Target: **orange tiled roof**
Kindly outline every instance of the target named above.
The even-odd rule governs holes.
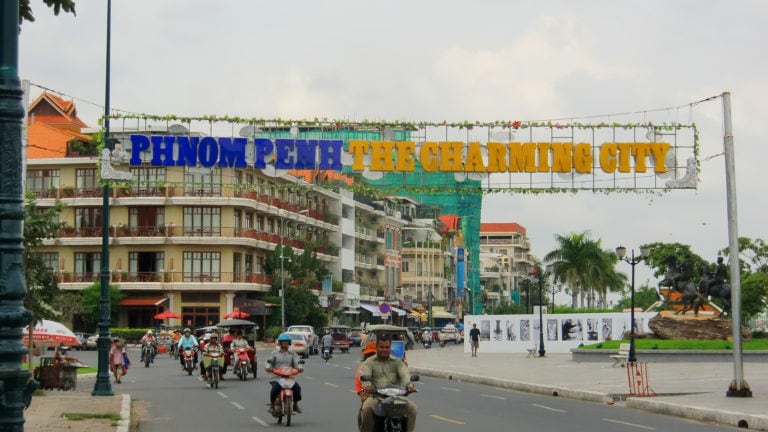
[[[44,158],[60,158],[66,156],[67,143],[75,139],[85,142],[90,142],[90,136],[80,133],[82,128],[88,126],[77,117],[76,108],[73,102],[65,100],[48,92],[44,92],[30,104],[28,118],[28,142],[27,157],[31,159]]]
[[[484,233],[503,233],[516,232],[526,236],[526,229],[522,226],[516,223],[481,223],[480,230],[481,235]]]
[[[352,185],[354,179],[344,174],[332,171],[308,170],[290,170],[288,174],[298,178],[300,178],[309,183],[315,183],[316,181],[321,183],[326,182],[338,181],[346,183],[348,185]]]

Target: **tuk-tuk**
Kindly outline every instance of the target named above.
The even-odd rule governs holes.
[[[383,324],[379,325],[369,325],[365,328],[368,332],[366,342],[375,342],[383,335],[387,335],[390,339],[404,342],[406,350],[413,349],[415,342],[412,334],[408,328],[390,325]]]
[[[334,325],[321,329],[325,332],[329,332],[333,339],[333,348],[339,350],[343,353],[349,353],[350,341],[351,327],[342,325]]]

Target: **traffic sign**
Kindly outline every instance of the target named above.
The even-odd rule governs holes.
[[[381,302],[379,305],[379,311],[382,316],[387,316],[390,314],[391,310],[389,303],[385,302]]]

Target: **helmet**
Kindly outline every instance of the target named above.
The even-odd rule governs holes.
[[[205,333],[203,339],[204,340],[209,340],[211,335],[210,333]]]
[[[366,356],[370,354],[374,354],[377,352],[376,347],[376,342],[368,342],[362,351],[362,355]]]
[[[153,333],[153,332],[151,329],[147,331],[147,334],[152,335]]]
[[[191,332],[190,328],[186,328],[182,331],[186,333],[187,332]]]
[[[277,342],[279,343],[285,341],[289,341],[290,343],[291,339],[290,336],[289,336],[286,334],[282,334],[278,337]]]
[[[217,338],[218,340],[219,335],[216,333],[212,333],[208,336],[210,336],[210,338]]]

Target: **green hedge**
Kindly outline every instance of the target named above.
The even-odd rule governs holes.
[[[149,328],[142,329],[126,328],[111,328],[110,330],[112,337],[119,337],[129,343],[134,343],[139,341],[146,333]]]

